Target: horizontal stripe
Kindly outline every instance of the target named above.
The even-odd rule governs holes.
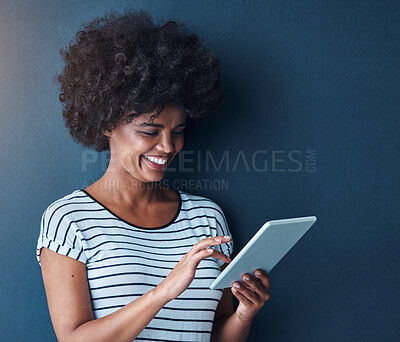
[[[174,329],[160,328],[152,327],[148,327],[149,330],[153,330],[168,331],[178,332],[189,333],[195,333],[193,332],[200,333],[210,333],[210,331],[192,330]]]
[[[160,338],[149,338],[137,337],[136,336],[135,341],[155,341],[160,342]],[[163,337],[161,340],[161,341],[166,342],[176,342],[176,340],[166,339]],[[181,339],[178,341],[185,342],[193,342],[193,340],[190,341],[186,340],[181,340]]]
[[[167,310],[182,311],[186,311],[205,312],[214,312],[217,310],[213,309],[193,308],[187,308],[189,307],[181,308],[168,307],[164,307],[160,310]],[[101,307],[97,308],[93,308],[94,311],[104,310],[108,309],[121,308],[125,306],[126,305],[113,305],[115,306]]]
[[[103,266],[96,267],[92,267],[88,268],[88,271],[96,270],[101,269],[112,267],[125,266],[132,265],[143,266],[147,266],[147,264],[139,263],[123,263],[119,264],[111,264]],[[220,268],[214,267],[203,267],[199,266],[198,268],[197,266],[197,270],[208,270],[212,269],[216,270],[220,270]],[[164,269],[169,270],[171,270],[175,267],[164,267],[153,265],[152,264],[152,268]]]
[[[214,216],[210,215],[198,215],[190,217],[184,218],[183,218],[174,222],[171,226],[176,225],[181,222],[195,220],[193,219],[204,218],[215,218]],[[124,223],[124,222],[112,217],[101,217],[97,218],[84,218],[79,220],[73,221],[71,222],[74,223],[78,223],[89,220],[115,220]],[[188,223],[189,227],[186,227],[180,230],[176,230],[168,232],[166,231],[162,233],[175,233],[187,230],[190,230],[194,227],[192,227],[190,222]],[[147,231],[143,231],[141,228],[140,232],[142,233],[146,233],[159,234],[160,232],[156,230],[148,229]],[[97,227],[95,226],[94,226],[82,229],[79,231],[83,232]],[[126,227],[125,225],[124,229],[127,230],[133,231],[137,231],[137,230],[131,227]],[[217,229],[214,226],[213,229]]]
[[[135,297],[142,296],[143,294],[143,293],[141,294],[134,294],[136,295],[128,294],[121,294],[113,296],[97,297],[92,298],[93,302],[95,300],[101,300],[114,298],[127,297]],[[194,301],[199,300],[203,300],[207,301],[207,300],[220,302],[219,301],[219,299],[215,298],[201,298],[192,297],[188,298],[175,298],[176,301],[183,300],[183,301],[188,300],[192,300]]]
[[[112,273],[105,275],[94,277],[88,278],[89,282],[91,280],[96,280],[104,278],[117,276],[126,275],[145,275],[155,277],[164,278],[166,277],[162,275],[152,274],[144,272],[124,272],[120,273]],[[196,277],[196,279],[214,279],[216,278],[210,277]]]
[[[158,284],[145,283],[141,282],[137,282],[133,283],[124,283],[112,284],[101,286],[91,286],[91,288],[89,288],[93,291],[108,288],[117,287],[132,286],[136,286],[140,285],[144,286],[153,287],[153,288],[157,286]],[[185,290],[187,291],[194,290],[209,290],[209,288],[205,287],[189,287]],[[222,292],[222,289],[217,290]],[[149,290],[151,289],[146,289]]]
[[[118,236],[132,238],[139,240],[148,241],[149,241],[153,242],[158,240],[156,240],[149,238],[138,237],[126,234],[116,233],[101,233],[94,235],[89,238],[82,238],[82,240],[87,241],[89,241],[93,239],[98,237],[109,236]],[[182,238],[166,239],[160,240],[160,242],[183,241],[182,240],[194,238],[202,238],[200,237],[206,238],[210,236],[207,234],[202,234],[200,235],[196,235],[186,236]],[[96,226],[96,228],[110,228],[112,227],[102,226]],[[148,246],[139,244],[137,245],[144,246]],[[202,226],[199,227],[204,227],[204,225]],[[196,227],[191,227],[194,228]]]
[[[40,248],[45,247],[83,262],[87,268],[87,277],[94,317],[99,318],[110,314],[125,306],[158,286],[198,241],[220,235],[230,235],[225,215],[220,207],[210,199],[179,191],[180,207],[173,221],[166,225],[152,229],[136,226],[119,217],[92,197],[80,190],[77,190],[50,204],[44,212],[40,221],[41,225],[36,254],[40,263]],[[223,293],[222,289],[212,290],[208,287],[220,273],[223,261],[213,257],[202,258],[197,268],[195,277],[186,290],[178,297],[168,302],[150,322],[135,340],[153,341],[188,341],[209,340],[216,310]],[[229,256],[232,256],[233,244],[232,238],[229,242],[211,247]]]
[[[114,226],[101,226],[97,224],[86,228],[82,228],[77,231],[80,232],[85,232],[92,229],[101,228],[117,228],[121,230],[132,231],[140,233],[156,233],[160,233],[155,231],[152,232],[150,228],[149,231],[144,232],[140,231],[124,226],[112,225]],[[193,225],[191,222],[188,227],[179,230],[167,231],[163,231],[163,234],[173,234],[186,231],[195,229],[196,228],[207,228],[207,226],[210,230],[214,230],[218,229],[214,227],[210,227],[209,225]],[[99,221],[104,220],[114,220],[113,218],[105,217],[104,218],[100,217],[98,218],[86,218],[74,221],[71,222],[74,223],[80,223],[84,221],[91,221],[95,220]],[[210,217],[211,216],[202,215],[204,216],[198,216],[191,218],[194,219],[199,218]]]
[[[91,291],[100,290],[107,288],[119,287],[136,286],[140,285],[144,286],[148,286],[153,288],[157,285],[154,284],[142,283],[138,282],[140,283],[123,283],[108,285],[97,287],[94,286],[90,288]],[[209,290],[209,288],[207,287],[188,287],[185,291],[202,290]],[[215,291],[218,291],[223,292],[222,288]],[[149,290],[151,289],[146,289]]]
[[[132,255],[132,257],[148,260],[153,261],[165,263],[174,263],[174,265],[179,262],[180,258],[179,260],[170,261],[172,260],[163,260],[146,257],[139,255]],[[208,259],[203,259],[203,261],[207,262],[207,261],[212,263],[214,261],[210,259],[213,257],[209,257]],[[107,260],[107,258],[102,259],[95,262],[97,263],[100,262],[104,260]],[[117,248],[115,249],[113,249],[113,251],[118,250],[123,250],[125,249]],[[98,251],[92,258],[96,256],[99,253],[103,251]],[[118,257],[122,257],[120,256],[115,256]],[[184,255],[182,254],[181,254],[182,256]],[[162,253],[161,255],[163,255]],[[110,259],[109,257],[108,259]]]
[[[192,322],[202,322],[213,323],[213,320],[201,320],[197,318],[195,319],[174,318],[166,317],[159,317],[157,316],[152,319],[159,320],[164,320],[175,321]]]
[[[120,247],[116,248],[109,248],[108,250],[112,252],[113,251],[128,251],[142,253],[153,255],[159,255],[164,257],[173,256],[182,256],[186,254],[187,253],[171,253],[167,254],[144,251],[143,251],[139,249],[129,248],[123,247]],[[94,258],[98,254],[104,250],[97,250],[89,260]],[[180,259],[176,260],[166,260],[163,262],[179,262]],[[152,259],[153,260],[159,261],[163,261],[164,260]],[[146,259],[151,260],[150,258],[146,258]],[[138,257],[140,257],[139,254]]]
[[[111,243],[118,244],[122,243],[123,244],[127,244],[135,246],[139,246],[148,248],[167,249],[187,248],[188,247],[190,248],[194,245],[189,244],[189,245],[169,246],[148,246],[140,244],[134,243],[136,242],[120,241],[114,240],[110,240],[108,241],[104,241],[100,243],[89,248],[84,248],[85,252],[90,250],[99,249],[99,247],[105,245],[103,244]],[[151,251],[151,255],[152,254],[160,255],[160,253],[152,253]],[[178,254],[167,254],[170,255],[181,255],[180,253]]]

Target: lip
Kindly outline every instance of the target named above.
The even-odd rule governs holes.
[[[154,157],[156,158],[169,159],[169,156],[165,155],[143,155],[146,156]]]
[[[168,163],[168,159],[167,157],[167,161],[166,163],[162,165],[155,163],[144,157],[144,155],[143,154],[143,159],[153,168],[159,170],[163,170],[167,168]],[[158,158],[160,158],[159,156]]]

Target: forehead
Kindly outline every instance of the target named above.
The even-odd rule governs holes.
[[[185,122],[185,113],[181,110],[172,105],[166,105],[157,117],[152,116],[158,111],[156,110],[150,113],[146,113],[141,115],[133,120],[133,123],[137,126],[146,126],[147,123],[163,125],[163,126],[170,125],[175,125],[180,124]]]

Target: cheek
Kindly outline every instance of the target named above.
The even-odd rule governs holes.
[[[145,153],[152,148],[153,144],[148,138],[136,134],[132,134],[123,138],[121,142],[125,154],[128,153],[135,154],[137,155]]]
[[[121,154],[122,158],[122,162],[124,167],[131,172],[137,171],[136,170],[141,161],[140,160],[141,155],[145,153],[151,149],[151,144],[145,139],[137,137],[130,137],[125,140],[123,146],[123,150]]]
[[[175,148],[178,153],[183,147],[184,145],[184,138],[185,137],[181,136],[176,140],[175,144]]]
[[[137,168],[137,161],[136,161],[138,157],[137,153],[130,151],[126,151],[122,156],[121,160],[122,166],[125,169],[130,172],[135,172]]]

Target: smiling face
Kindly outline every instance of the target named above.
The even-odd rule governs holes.
[[[129,123],[119,123],[115,129],[111,132],[105,133],[109,138],[111,156],[109,168],[108,172],[116,172],[124,178],[130,175],[139,181],[146,182],[153,182],[161,180],[164,176],[165,170],[175,156],[183,147],[184,143],[183,130],[185,126],[185,117],[184,112],[178,109],[174,105],[170,104],[164,107],[159,116],[152,120],[149,119],[156,111],[139,116]]]

